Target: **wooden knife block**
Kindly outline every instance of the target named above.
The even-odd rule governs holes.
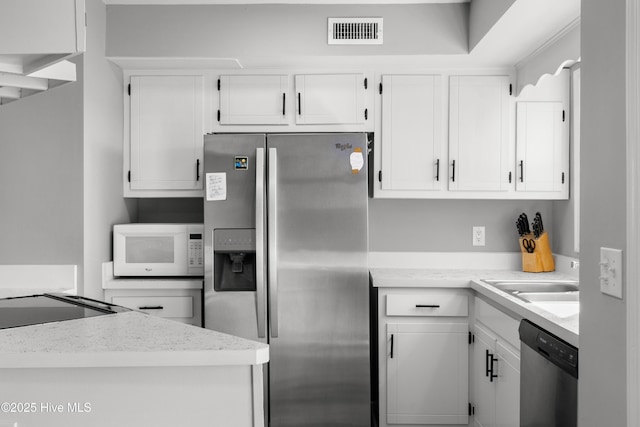
[[[543,232],[539,238],[535,239],[532,234],[520,237],[519,242],[522,255],[522,270],[525,272],[548,272],[555,271],[555,265],[553,255],[551,249],[547,232]],[[533,239],[535,243],[535,247],[534,252],[528,253],[524,247],[523,242],[524,239]]]

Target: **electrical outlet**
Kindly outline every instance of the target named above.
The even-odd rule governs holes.
[[[622,250],[600,247],[600,289],[602,293],[621,299],[622,299],[623,273],[622,254]]]
[[[473,226],[473,238],[472,242],[473,246],[485,246],[485,227],[483,226]]]

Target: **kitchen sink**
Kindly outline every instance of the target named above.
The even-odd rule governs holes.
[[[525,300],[530,302],[545,301],[556,301],[575,302],[579,302],[579,291],[570,291],[568,292],[526,292],[514,294],[517,297]]]
[[[560,317],[569,317],[579,312],[579,282],[568,280],[482,280],[486,283],[525,302],[536,306],[552,313]]]
[[[532,280],[482,280],[485,282],[505,292],[514,294],[527,293],[539,293],[552,294],[570,292],[579,292],[579,287],[578,286],[579,282],[575,281],[561,280],[556,281],[546,280],[542,281]]]

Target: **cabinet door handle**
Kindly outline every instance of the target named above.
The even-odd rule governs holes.
[[[522,184],[523,180],[523,161],[521,160],[519,164],[520,170],[520,181]]]
[[[453,160],[452,163],[452,182],[455,182],[455,160]]]
[[[161,310],[165,307],[161,306],[141,306],[137,308],[140,310]]]
[[[196,164],[196,181],[199,181],[200,175],[200,159],[197,159]]]
[[[301,94],[299,91],[297,95],[298,97],[298,114],[301,115]]]
[[[493,356],[495,355],[491,354],[490,355],[490,363],[491,361],[489,372],[489,376],[490,382],[493,382],[493,379],[498,377],[498,376],[494,371],[494,363],[498,363],[498,359]]]
[[[439,181],[439,175],[440,161],[438,158],[436,161],[436,181],[440,182]]]
[[[394,349],[394,336],[395,335],[391,334],[390,343],[390,348],[391,346],[390,353],[390,358],[393,359]]]
[[[487,348],[485,356],[485,376],[488,377],[491,371],[489,365],[489,359],[492,357],[491,354]]]
[[[440,308],[440,305],[430,305],[416,304],[416,308]]]
[[[283,93],[282,96],[282,115],[285,116],[286,114],[285,106],[286,104],[286,93]]]

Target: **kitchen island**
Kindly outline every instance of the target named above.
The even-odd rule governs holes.
[[[132,311],[122,313],[0,330],[0,380],[2,384],[0,424],[22,427],[125,426],[203,426],[207,425],[264,426],[263,389],[263,366],[269,359],[268,345]]]

